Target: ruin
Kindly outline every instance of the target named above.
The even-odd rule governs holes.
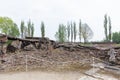
[[[24,39],[13,37],[5,35],[2,35],[5,37],[1,37],[1,42],[2,40],[5,44],[7,41],[11,41],[12,42],[5,47],[7,48],[2,51],[5,51],[6,49],[6,56],[4,59],[6,62],[0,65],[0,71],[3,70],[5,70],[9,68],[9,66],[20,66],[24,67],[26,59],[25,55],[31,56],[36,58],[39,59],[49,61],[47,62],[42,61],[36,62],[33,57],[32,61],[30,56],[30,58],[28,58],[28,65],[32,67],[33,66],[39,66],[42,68],[44,67],[49,68],[53,68],[57,66],[60,66],[64,64],[61,62],[67,62],[69,63],[65,64],[64,65],[79,65],[86,64],[84,65],[92,64],[92,57],[95,57],[96,61],[95,59],[96,64],[98,63],[102,63],[106,65],[109,65],[105,68],[110,68],[114,70],[114,69],[117,70],[120,68],[120,47],[112,47],[112,50],[111,48],[107,48],[92,46],[88,46],[82,45],[78,43],[71,43],[67,42],[63,43],[59,43],[49,39],[49,38],[31,37],[27,37]],[[11,59],[12,58],[9,57],[13,55],[16,55],[12,57],[13,60],[14,58],[14,62],[10,62]],[[6,65],[6,67],[2,68],[4,67],[1,65]],[[99,42],[98,46],[100,44]],[[4,43],[3,45],[5,45]],[[10,60],[8,59],[10,58]],[[81,64],[78,64],[79,63]]]

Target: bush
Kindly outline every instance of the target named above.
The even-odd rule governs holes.
[[[114,32],[112,35],[112,41],[116,43],[120,43],[120,32]]]

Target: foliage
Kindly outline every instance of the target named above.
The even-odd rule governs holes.
[[[108,34],[109,41],[111,41],[112,35],[112,31],[111,30],[112,26],[111,25],[111,21],[110,17],[108,18],[109,22],[109,36]]]
[[[85,23],[86,24],[82,24],[81,31],[84,41],[84,43],[89,42],[87,41],[93,37],[93,33],[90,27]]]
[[[29,20],[27,24],[28,28],[28,35],[30,38],[31,34],[31,21]]]
[[[73,31],[74,33],[73,29],[73,25],[71,21],[71,28],[70,26],[71,30],[71,42],[73,42],[73,33],[74,35]]]
[[[57,40],[57,41],[61,42],[65,42],[66,40],[66,26],[62,24],[59,24],[59,28],[55,35],[55,36]]]
[[[41,34],[42,38],[45,37],[45,27],[44,22],[41,22]]]
[[[68,41],[69,43],[70,33],[70,24],[68,22],[67,27],[67,33]]]
[[[19,29],[17,25],[17,24],[14,23],[14,26],[12,26],[10,32],[9,30],[9,35],[16,37],[18,37],[20,34]]]
[[[34,25],[29,19],[28,24],[28,28],[27,26],[28,31],[28,35],[29,37],[33,37],[34,33]]]
[[[77,34],[76,25],[75,21],[73,24],[73,25],[74,37],[74,42],[75,42]]]
[[[24,21],[21,21],[20,29],[21,31],[21,38],[24,38],[24,27],[25,29]]]
[[[73,42],[74,39],[74,43],[77,37],[77,30],[76,23],[74,22],[72,23],[71,21],[70,25],[68,22],[67,27],[65,25],[61,24],[60,23],[59,28],[55,35],[55,36],[57,40],[57,41],[62,42],[66,41],[66,38],[69,42],[69,38],[71,38],[71,42]],[[90,27],[86,24],[81,24],[81,20],[80,19],[79,26],[79,34],[80,42],[83,37],[85,43],[89,41],[88,40],[92,38],[93,37],[93,33]]]
[[[28,36],[28,30],[26,26],[24,28],[24,38]]]
[[[109,41],[110,42],[112,37],[112,33],[111,28],[112,28],[111,24],[111,20],[109,16],[107,20],[107,14],[105,14],[104,19],[104,24],[105,36],[105,41],[108,42]],[[107,25],[108,25],[108,26],[107,27]]]
[[[82,31],[81,24],[82,24],[80,19],[79,26],[79,39],[81,43]]]
[[[107,21],[108,23],[107,19],[107,15],[105,13],[104,20],[104,25],[105,37],[108,42],[108,38],[107,29]]]
[[[114,35],[112,37],[112,41],[118,43],[120,43],[120,32],[115,32],[111,35]]]
[[[17,24],[16,24],[12,21],[13,20],[7,17],[0,17],[0,31],[5,34],[8,35],[12,36],[17,37],[20,35],[19,31],[19,27],[18,29]]]
[[[25,38],[26,36],[29,37],[33,37],[34,33],[34,24],[29,20],[27,24],[27,25],[26,27],[24,21],[21,21],[21,27],[20,25],[21,33],[21,38]]]
[[[34,24],[32,22],[31,29],[31,37],[35,36],[34,35]]]

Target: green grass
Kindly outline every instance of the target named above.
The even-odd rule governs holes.
[[[80,43],[81,46],[93,46],[93,44],[91,43]]]

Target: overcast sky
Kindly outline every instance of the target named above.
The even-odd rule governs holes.
[[[40,36],[40,25],[41,21],[44,21],[46,28],[46,36],[50,38],[51,39],[55,39],[54,36],[54,35],[57,30],[59,23],[67,24],[68,21],[75,21],[78,25],[79,19],[81,19],[83,23],[87,23],[90,26],[94,33],[93,41],[96,40],[102,40],[104,37],[104,30],[103,26],[104,14],[106,14],[106,13],[111,17],[112,25],[112,32],[119,31],[120,31],[120,0],[0,0],[0,16],[6,16],[12,18],[13,21],[19,25],[20,25],[21,20],[23,20],[26,22],[30,19],[32,20],[35,25],[35,36]]]

